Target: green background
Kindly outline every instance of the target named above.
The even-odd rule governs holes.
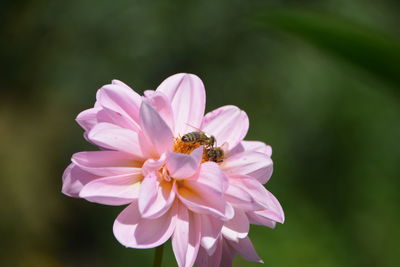
[[[195,73],[204,81],[207,92],[207,111],[228,104],[236,105],[246,111],[250,119],[250,128],[247,139],[260,140],[272,145],[275,170],[267,188],[276,195],[285,210],[286,222],[275,229],[252,227],[250,235],[266,266],[397,266],[400,262],[399,192],[400,180],[400,98],[400,5],[396,0],[248,1],[128,1],[80,0],[62,1],[37,0],[33,1],[3,1],[0,10],[0,73],[1,77],[0,130],[0,172],[1,202],[0,206],[1,266],[150,266],[154,250],[138,250],[123,248],[112,235],[112,223],[122,207],[103,206],[61,195],[61,176],[73,152],[96,149],[85,142],[81,130],[74,120],[77,113],[94,105],[96,90],[113,79],[120,79],[140,93],[147,89],[154,89],[165,78],[177,72]],[[164,266],[176,266],[169,244],[164,259]],[[233,266],[263,266],[237,258]]]

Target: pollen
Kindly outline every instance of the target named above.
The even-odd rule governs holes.
[[[186,154],[191,154],[192,152],[192,151],[201,146],[201,143],[197,142],[183,142],[181,139],[181,138],[176,137],[174,140],[174,152]],[[210,160],[208,157],[206,152],[205,149],[203,151],[202,162],[205,162]]]
[[[180,139],[182,138],[175,138],[174,143],[174,152],[188,154],[190,154],[192,151],[201,146],[201,144],[197,142],[184,142]]]

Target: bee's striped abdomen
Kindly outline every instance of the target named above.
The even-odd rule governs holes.
[[[184,142],[198,142],[201,138],[201,134],[198,132],[191,132],[186,134],[182,137],[181,141],[182,140]]]

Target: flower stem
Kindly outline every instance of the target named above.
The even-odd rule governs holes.
[[[154,258],[153,267],[161,267],[162,260],[163,254],[164,244],[161,245],[157,247],[156,248],[155,255],[154,253]]]

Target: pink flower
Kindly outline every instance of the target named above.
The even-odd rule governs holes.
[[[177,74],[168,78],[154,91],[145,91],[143,98],[125,84],[116,80],[98,90],[94,107],[80,113],[76,119],[85,131],[84,135],[87,140],[102,149],[98,151],[79,152],[72,156],[72,162],[64,172],[62,192],[68,196],[84,198],[89,201],[107,205],[128,205],[115,220],[113,230],[118,241],[127,247],[136,248],[151,248],[161,245],[172,237],[172,246],[179,266],[192,266],[195,262],[199,266],[230,266],[234,256],[237,252],[249,261],[261,261],[247,236],[250,224],[264,225],[273,228],[276,222],[284,223],[284,216],[281,206],[274,196],[263,187],[272,174],[271,148],[263,143],[255,141],[243,141],[249,126],[248,118],[245,112],[234,106],[224,106],[204,115],[205,105],[205,91],[203,83],[197,76],[190,74]],[[224,155],[220,162],[207,155],[210,146],[197,142],[183,142],[181,137],[197,129],[214,136],[219,147],[223,149]]]

